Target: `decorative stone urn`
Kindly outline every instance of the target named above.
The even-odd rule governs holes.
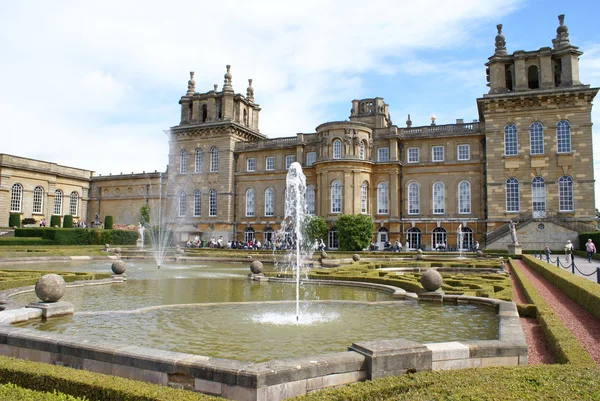
[[[42,302],[53,303],[59,301],[64,295],[66,291],[66,284],[63,278],[56,274],[48,274],[41,277],[38,281],[35,286],[35,292],[37,296]]]

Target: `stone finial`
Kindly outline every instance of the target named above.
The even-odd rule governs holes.
[[[195,88],[194,71],[190,72],[190,79],[188,82],[188,87],[187,91],[186,96],[190,96],[194,94],[195,92]]]
[[[231,86],[232,79],[232,75],[230,71],[231,67],[230,65],[226,65],[226,72],[224,75],[224,80],[223,91],[233,91],[232,84]]]
[[[559,24],[556,31],[557,33],[556,38],[552,41],[554,48],[558,48],[565,47],[570,45],[568,30],[568,26],[564,25],[564,19],[566,15],[562,14],[558,16]]]
[[[254,102],[254,89],[252,86],[252,79],[248,79],[249,85],[247,89],[247,98],[250,102]]]
[[[498,55],[507,55],[506,47],[506,43],[504,35],[502,33],[502,29],[503,25],[501,24],[497,24],[499,25],[496,25],[498,33],[495,39],[495,54]]]
[[[407,128],[410,128],[412,126],[412,122],[410,116],[410,114],[408,114],[408,119],[407,117],[406,124]]]
[[[218,84],[214,84],[214,88],[213,91],[216,92],[217,92],[218,88]]]

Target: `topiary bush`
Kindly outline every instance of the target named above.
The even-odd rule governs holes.
[[[71,215],[65,215],[64,217],[63,224],[63,228],[73,228],[73,216]]]
[[[104,229],[111,230],[113,227],[113,216],[105,216],[104,223]]]
[[[20,227],[20,215],[18,214],[10,214],[9,217],[9,227]]]
[[[57,215],[52,215],[50,219],[50,227],[53,227],[58,226],[56,227],[61,227],[61,216]]]

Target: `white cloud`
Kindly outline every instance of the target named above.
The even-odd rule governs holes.
[[[195,1],[130,1],[77,2],[59,0],[52,2],[1,2],[0,7],[0,50],[4,61],[0,78],[0,117],[5,131],[21,133],[28,140],[8,143],[1,151],[90,169],[105,173],[163,169],[166,162],[167,142],[162,130],[178,123],[178,99],[185,93],[189,71],[196,71],[197,91],[208,91],[216,82],[221,88],[226,64],[231,64],[235,91],[245,93],[248,78],[253,78],[257,103],[261,103],[261,131],[270,136],[292,135],[297,132],[308,132],[327,120],[347,118],[347,114],[331,116],[330,107],[353,99],[364,95],[369,86],[364,77],[366,73],[401,77],[407,70],[408,63],[420,62],[423,70],[433,73],[442,70],[468,84],[476,67],[465,61],[446,60],[445,67],[418,59],[418,51],[459,48],[474,40],[472,30],[483,24],[493,24],[520,5],[520,0],[493,2],[484,0],[424,1],[325,1],[309,0],[302,2],[258,1],[199,2]]]

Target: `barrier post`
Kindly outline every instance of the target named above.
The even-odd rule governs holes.
[[[597,270],[596,275],[597,273],[597,283],[600,284],[600,267],[598,267]]]
[[[560,264],[559,257],[557,254],[557,260],[556,264],[557,262],[557,267],[559,267],[560,269]]]
[[[575,262],[573,256],[573,255],[571,256],[572,260],[572,274],[575,274]]]

